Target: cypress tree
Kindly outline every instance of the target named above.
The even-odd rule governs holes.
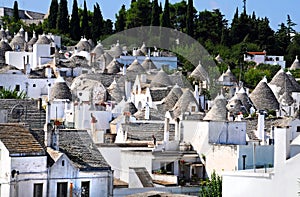
[[[188,0],[187,13],[186,24],[187,30],[187,34],[193,37],[194,35],[194,16],[193,12],[194,8],[193,4],[193,0]]]
[[[70,35],[72,39],[77,41],[78,40],[79,40],[81,35],[80,34],[80,21],[78,13],[78,7],[77,0],[74,0],[73,3],[72,13],[70,23]]]
[[[56,0],[52,0],[51,3],[49,12],[48,21],[48,28],[51,29],[55,29],[56,27],[57,18],[58,8],[58,1]]]
[[[169,1],[167,0],[165,0],[165,4],[163,13],[162,14],[161,22],[161,26],[166,27],[171,27],[170,20],[170,14]]]
[[[159,7],[158,2],[157,0],[153,0],[152,5],[151,20],[151,26],[159,26],[160,24],[160,23],[159,16],[160,18]]]
[[[13,21],[15,22],[19,21],[20,18],[19,15],[18,2],[16,1],[14,1],[13,12]]]
[[[69,33],[69,18],[68,13],[67,0],[60,0],[57,16],[57,20],[56,27],[61,33],[65,34]]]
[[[90,31],[88,19],[88,15],[87,10],[86,1],[84,1],[84,7],[82,19],[82,27],[81,25],[82,35],[85,36],[88,40],[90,37]]]
[[[118,16],[116,13],[116,17],[115,28],[116,32],[119,32],[124,30],[126,25],[126,9],[124,3],[118,13]]]
[[[103,17],[101,12],[100,7],[98,3],[97,2],[95,6],[94,4],[94,11],[92,21],[93,26],[91,27],[92,29],[91,34],[92,32],[92,38],[94,42],[96,42],[98,38],[102,35],[103,23]]]

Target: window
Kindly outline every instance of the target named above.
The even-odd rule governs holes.
[[[69,196],[67,194],[67,182],[58,182],[57,185],[57,197],[65,197]]]
[[[81,197],[89,197],[89,188],[90,182],[89,181],[85,181],[81,183]]]
[[[300,132],[300,126],[297,127],[297,132]]]
[[[0,90],[3,89],[5,88],[2,86],[0,86]]]
[[[65,161],[63,159],[62,161],[62,166],[66,165],[65,164]]]
[[[34,184],[34,186],[33,197],[39,197],[43,196],[43,184],[41,183],[38,183]]]
[[[36,84],[33,84],[33,87],[36,87]]]
[[[196,106],[192,106],[191,109],[192,112],[195,112],[196,110]]]
[[[16,85],[15,88],[16,91],[20,91],[20,85]]]

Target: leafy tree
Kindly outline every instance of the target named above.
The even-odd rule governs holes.
[[[211,178],[208,182],[207,185],[200,190],[200,197],[222,197],[222,178],[213,171],[212,175],[211,173]]]
[[[126,9],[124,3],[118,13],[118,16],[116,13],[116,17],[115,28],[116,32],[119,32],[125,30],[126,24]]]
[[[169,1],[167,0],[165,0],[165,4],[163,14],[162,12],[161,22],[161,26],[166,27],[171,27],[170,20],[170,14]]]
[[[20,20],[19,14],[18,3],[17,1],[14,1],[13,12],[13,21],[16,22]]]
[[[147,26],[150,25],[151,21],[151,4],[149,0],[139,0],[135,2],[132,2],[130,8],[127,12],[126,25],[127,29],[135,27],[143,26]]]
[[[70,23],[70,35],[73,40],[78,40],[76,41],[80,40],[80,21],[78,13],[78,7],[77,0],[74,0],[73,3],[72,13]]]
[[[186,23],[187,31],[186,31],[188,35],[193,36],[194,34],[194,15],[193,10],[194,12],[193,0],[188,0],[187,13]]]
[[[82,35],[88,39],[90,38],[90,29],[89,24],[88,13],[87,8],[86,1],[84,1],[84,6],[82,18],[81,31],[82,29]]]
[[[56,30],[57,29],[61,33],[65,34],[69,33],[69,20],[68,11],[67,0],[60,0],[57,16]]]
[[[275,52],[282,55],[286,53],[287,47],[289,46],[290,42],[290,37],[288,31],[288,29],[284,23],[282,23],[281,22],[280,27],[275,34],[276,46]]]
[[[151,26],[159,26],[160,24],[160,18],[159,7],[158,2],[157,0],[153,0],[152,4],[151,19]]]
[[[300,54],[300,35],[298,32],[293,38],[291,42],[287,48],[287,53],[285,57],[286,61],[288,66],[290,66],[295,59],[295,58],[297,55],[299,60]]]
[[[171,26],[172,26],[176,29],[181,31],[184,32],[186,31],[187,13],[187,5],[186,1],[182,0],[183,1],[174,4],[170,4],[170,14]]]
[[[101,12],[100,7],[98,3],[97,2],[95,6],[94,4],[94,12],[92,18],[92,24],[93,24],[91,28],[92,38],[94,42],[98,42],[97,41],[100,37],[102,34],[102,30],[104,26],[103,23],[103,17]]]
[[[292,21],[289,14],[288,16],[287,14],[287,27],[289,35],[289,36],[293,36],[291,35],[296,33],[296,32],[294,28],[293,27],[297,25],[297,24]]]
[[[113,32],[113,23],[110,19],[106,19],[108,20],[104,21],[103,34],[104,35],[111,35]]]
[[[52,0],[51,3],[49,13],[48,20],[47,20],[49,30],[50,29],[55,29],[56,27],[57,20],[58,6],[59,8],[58,1],[56,0]]]
[[[22,91],[17,91],[16,89],[12,90],[8,88],[9,89],[3,88],[1,89],[0,90],[0,99],[25,99],[26,97],[26,93]]]

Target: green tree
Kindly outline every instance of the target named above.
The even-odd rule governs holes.
[[[103,24],[103,17],[101,12],[100,7],[98,3],[97,2],[95,6],[94,4],[94,12],[92,18],[92,24],[93,24],[91,28],[92,38],[92,39],[95,43],[99,39],[102,34],[102,30],[104,25]]]
[[[172,26],[176,29],[181,31],[184,32],[186,31],[187,13],[187,4],[185,0],[180,1],[182,2],[178,2],[172,5],[171,3],[170,6],[170,14],[171,26]]]
[[[58,1],[56,0],[52,0],[51,3],[49,11],[48,21],[47,19],[48,27],[50,29],[55,29],[57,25],[56,26],[57,20],[58,6],[59,8]]]
[[[160,24],[160,18],[159,7],[158,2],[157,0],[153,0],[152,4],[151,19],[151,26],[159,26]]]
[[[109,35],[113,34],[113,23],[110,19],[106,19],[108,20],[104,21],[103,34],[104,35]]]
[[[14,1],[13,12],[13,21],[16,22],[20,20],[19,14],[18,3],[17,1]]]
[[[276,49],[275,50],[276,54],[278,54],[282,55],[286,54],[287,47],[288,47],[291,41],[290,40],[289,32],[288,29],[284,23],[281,23],[279,27],[279,28],[275,34],[276,45]]]
[[[171,27],[170,20],[170,11],[169,4],[169,0],[165,0],[164,10],[161,17],[161,26],[164,27],[170,28]]]
[[[69,20],[68,11],[67,0],[60,0],[57,16],[57,19],[56,28],[60,33],[65,34],[69,33]]]
[[[194,11],[193,0],[188,0],[187,11],[186,25],[187,31],[186,31],[188,35],[192,36],[193,38],[194,34]]]
[[[130,8],[129,10],[128,8],[126,19],[126,25],[127,29],[135,27],[143,26],[147,26],[150,25],[151,21],[151,4],[149,0],[139,0],[135,2],[132,2]]]
[[[222,179],[219,175],[218,176],[214,170],[213,173],[212,172],[211,177],[206,186],[202,187],[202,189],[200,191],[200,197],[222,197]]]
[[[119,32],[125,30],[126,24],[126,9],[124,3],[116,16],[115,28],[116,32]]]
[[[80,34],[80,21],[78,13],[78,7],[77,0],[74,0],[73,2],[72,13],[70,23],[70,35],[72,39],[77,41],[80,40],[81,35]]]
[[[82,35],[88,39],[90,38],[90,32],[89,21],[87,8],[86,1],[84,0],[84,6],[82,18],[81,31],[82,29]]]

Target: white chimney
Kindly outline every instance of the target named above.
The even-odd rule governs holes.
[[[179,128],[180,123],[180,119],[178,118],[176,118],[175,125],[175,134],[174,139],[175,137],[175,141],[180,141],[180,126]]]
[[[170,129],[169,122],[169,118],[165,118],[164,129],[164,142],[168,142],[169,140],[169,127]]]
[[[127,70],[125,63],[122,70],[123,71],[122,74],[125,75],[126,75],[126,68]]]
[[[145,120],[149,120],[150,118],[150,109],[148,103],[146,103],[145,112]]]
[[[130,97],[131,91],[131,82],[126,80],[125,81],[125,94],[127,101]]]
[[[280,170],[280,167],[284,165],[285,161],[289,158],[290,154],[290,143],[289,139],[290,133],[290,129],[287,125],[287,127],[275,127],[274,132],[274,168],[275,172],[278,170]]]
[[[29,63],[29,55],[27,55],[27,62],[25,68],[26,69],[25,72],[26,75],[29,75],[31,71],[31,65]]]
[[[265,143],[265,111],[261,110],[258,113],[258,120],[257,129],[255,133],[259,140],[260,139],[262,141],[262,145],[266,144]]]
[[[198,103],[199,105],[199,87],[200,86],[196,85],[195,86],[194,96]]]

